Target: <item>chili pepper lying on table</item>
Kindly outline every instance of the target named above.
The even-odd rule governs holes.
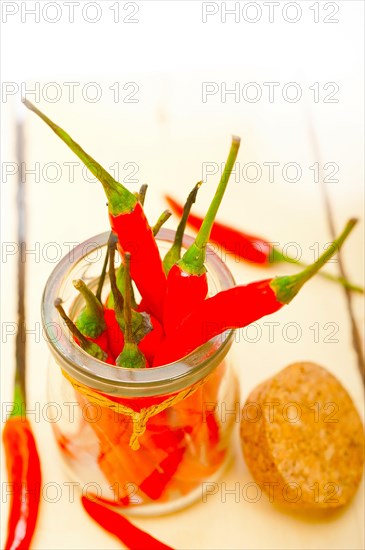
[[[11,494],[10,513],[8,521],[8,533],[5,545],[5,550],[28,550],[35,529],[40,499],[41,481],[40,461],[35,441],[29,421],[16,411],[17,405],[25,403],[21,398],[14,401],[14,413],[7,421],[2,434],[8,475],[8,482],[11,488]]]
[[[135,195],[118,182],[98,163],[79,146],[65,131],[54,123],[30,102],[24,98],[23,103],[47,124],[81,160],[95,177],[101,182],[108,200],[109,218],[112,230],[117,234],[122,251],[131,253],[131,275],[137,287],[149,310],[158,320],[162,321],[163,308],[166,289],[166,278],[158,248],[151,228],[147,220],[142,207]]]
[[[120,514],[112,510],[107,507],[87,498],[82,496],[82,504],[87,513],[100,525],[106,530],[114,535],[130,550],[172,550],[171,547],[159,541],[144,531],[141,530]]]
[[[206,247],[214,221],[228,183],[238,152],[240,144],[240,138],[233,136],[230,150],[226,164],[215,194],[194,243],[188,249],[183,256],[169,271],[167,281],[163,317],[163,324],[166,335],[173,332],[183,319],[195,307],[206,298],[208,290],[205,262],[206,256]]]
[[[209,239],[237,257],[257,265],[267,266],[278,263],[284,262],[293,263],[305,267],[307,264],[289,257],[282,253],[269,242],[263,238],[243,232],[215,220]],[[338,283],[352,291],[364,294],[364,288],[358,285],[353,284],[345,278],[338,277],[326,272],[320,272],[319,275],[327,279]],[[184,210],[182,205],[169,195],[165,195],[165,199],[173,211],[180,217]],[[194,214],[190,214],[187,221],[187,225],[198,231],[203,223],[203,218]]]
[[[274,313],[290,302],[297,294],[301,288],[335,253],[341,246],[355,225],[357,220],[351,219],[347,224],[341,235],[334,241],[333,245],[322,254],[318,260],[298,274],[259,281],[246,285],[240,285],[221,292],[203,302],[183,320],[175,332],[167,336],[156,355],[153,366],[158,366],[179,360],[215,336],[222,333],[226,330],[245,327],[266,315]]]
[[[15,354],[16,360],[13,405],[11,413],[5,424],[2,434],[8,481],[8,486],[11,491],[5,550],[29,550],[37,522],[40,500],[42,476],[39,457],[35,440],[30,423],[25,416],[26,406],[26,337],[25,294],[26,280],[25,263],[19,253],[18,258],[17,291],[18,301],[17,332],[15,346]],[[26,249],[26,227],[25,204],[24,182],[19,178],[17,190],[17,210],[18,216],[17,223],[18,241],[20,249]],[[18,148],[19,162],[22,162],[23,134],[20,124],[17,144]]]

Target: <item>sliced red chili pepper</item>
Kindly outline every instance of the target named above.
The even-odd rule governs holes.
[[[171,547],[159,541],[144,531],[141,530],[120,514],[102,505],[83,496],[82,503],[87,513],[101,526],[110,533],[115,535],[129,550],[172,550]]]
[[[220,439],[220,435],[219,426],[217,419],[216,419],[214,411],[206,411],[205,414],[205,421],[207,425],[209,441],[213,446],[219,443]]]
[[[142,491],[153,500],[157,500],[160,498],[166,487],[173,477],[179,466],[179,465],[183,458],[185,451],[185,447],[180,447],[171,452],[145,480],[139,486]]]
[[[228,252],[233,254],[235,258],[239,258],[257,265],[268,266],[276,263],[283,262],[293,263],[305,267],[307,264],[289,257],[281,252],[265,239],[259,236],[246,233],[225,224],[215,221],[211,231],[210,240],[220,246]],[[319,275],[324,278],[340,284],[351,291],[364,294],[364,288],[351,282],[343,277],[338,277],[327,272],[322,271]],[[170,196],[166,194],[165,198],[172,210],[180,217],[183,211],[183,206]],[[202,224],[203,218],[194,214],[190,214],[186,224],[198,231]]]
[[[185,318],[175,332],[167,336],[155,358],[153,367],[179,360],[215,336],[229,329],[244,327],[266,315],[276,312],[293,299],[302,287],[335,253],[343,243],[358,220],[351,219],[347,224],[339,238],[334,241],[333,245],[324,252],[318,260],[298,274],[260,281],[245,285],[237,286],[219,293],[201,303],[190,315]]]
[[[166,278],[158,248],[151,228],[147,220],[142,207],[135,195],[118,182],[98,163],[89,155],[61,128],[54,123],[28,100],[24,99],[24,104],[48,125],[80,159],[102,184],[108,200],[109,217],[112,230],[117,234],[122,251],[130,253],[132,258],[131,267],[131,274],[141,295],[146,301],[150,310],[158,319],[162,321],[163,307],[166,289]]]
[[[159,427],[159,428],[153,425],[152,421],[148,427],[151,439],[153,441],[154,445],[165,450],[169,452],[172,450],[176,449],[177,446],[181,444],[182,440],[184,439],[185,433],[190,433],[192,429],[190,426],[184,426],[184,428],[173,429],[169,424]]]
[[[184,317],[190,313],[193,308],[206,298],[208,290],[205,263],[207,245],[213,223],[227,186],[238,152],[240,144],[240,138],[233,136],[229,155],[217,189],[202,225],[194,242],[185,253],[180,261],[171,268],[168,275],[163,320],[164,329],[167,335],[174,331]]]
[[[68,438],[61,432],[57,426],[54,426],[55,437],[59,447],[63,453],[74,460],[76,459],[76,457],[72,451],[72,441]]]
[[[112,500],[106,499],[108,498],[103,498],[97,495],[89,495],[93,497],[91,500],[95,501],[101,504],[108,506],[120,508],[122,507],[126,507],[130,505],[130,499],[128,496],[120,498],[119,501],[116,497]]]

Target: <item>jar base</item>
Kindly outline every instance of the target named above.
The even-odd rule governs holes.
[[[207,492],[202,489],[202,485],[199,485],[196,489],[192,491],[187,495],[176,499],[166,503],[161,503],[143,504],[138,506],[126,508],[114,508],[115,510],[124,515],[134,517],[149,517],[167,515],[176,512],[193,504],[204,497]],[[202,483],[216,483],[222,476],[232,461],[233,457],[233,453],[227,451],[227,455],[224,461],[217,471],[210,477],[204,480]]]
[[[227,455],[221,466],[216,471],[213,475],[206,479],[195,489],[185,496],[161,504],[155,503],[137,505],[129,507],[120,507],[113,505],[113,510],[123,515],[133,517],[150,517],[166,515],[176,512],[193,504],[204,497],[207,492],[202,489],[202,484],[205,483],[208,488],[208,483],[216,483],[222,476],[233,460],[233,453],[228,449]],[[62,460],[61,464],[64,472],[70,479],[74,479],[75,473],[71,466]],[[81,492],[81,484],[76,488]]]

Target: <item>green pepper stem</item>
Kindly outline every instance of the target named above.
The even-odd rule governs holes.
[[[122,294],[123,297],[124,295],[124,266],[122,262],[116,271],[116,279],[117,285],[119,289]],[[112,309],[114,309],[114,299],[113,294],[114,293],[110,292],[107,302],[107,308]],[[138,305],[135,298],[133,286],[131,287],[132,301],[132,307],[133,311],[138,309]]]
[[[135,343],[133,338],[132,329],[132,317],[131,296],[130,287],[131,283],[130,272],[130,253],[125,253],[124,274],[125,279],[124,283],[125,287],[124,310],[125,329],[124,338],[126,343]]]
[[[72,335],[78,340],[80,346],[84,351],[88,353],[94,357],[103,361],[107,358],[107,354],[95,343],[87,339],[80,331],[67,315],[62,306],[62,301],[59,297],[54,301],[54,305],[58,311]]]
[[[39,116],[54,132],[79,158],[96,178],[101,182],[108,200],[108,205],[109,211],[113,216],[117,216],[121,214],[131,212],[134,208],[137,202],[136,197],[126,188],[120,183],[115,180],[103,167],[81,148],[81,146],[73,140],[67,132],[53,122],[27,99],[23,98],[22,100],[26,107]]]
[[[72,281],[74,286],[80,293],[83,297],[85,301],[87,310],[93,318],[104,324],[104,318],[103,309],[102,305],[99,300],[96,296],[86,284],[81,279],[77,279]]]
[[[116,361],[117,366],[122,366],[130,368],[142,368],[146,367],[146,360],[143,354],[139,349],[133,335],[132,318],[131,295],[130,259],[130,253],[125,253],[124,260],[125,289],[124,308],[124,322],[125,326],[124,337],[124,346],[122,351],[117,358]]]
[[[124,298],[118,286],[115,273],[114,265],[117,240],[116,236],[113,233],[108,242],[109,250],[109,276],[113,298],[113,304],[116,318],[120,328],[124,334],[127,329],[125,319],[125,301],[128,295],[129,303],[132,304],[132,285],[130,275],[130,273],[128,278],[129,282],[128,288],[126,288],[125,281],[127,279],[124,279]],[[131,305],[130,304],[131,319],[131,328],[134,341],[139,342],[153,328],[151,323],[150,318],[147,314],[138,312],[132,309]],[[124,265],[124,277],[126,276],[126,265]]]
[[[15,381],[13,395],[13,406],[9,418],[19,417],[25,412],[26,402],[26,396],[25,389],[20,381],[16,380]]]
[[[147,184],[143,184],[140,188],[139,192],[138,193],[138,199],[142,206],[144,206],[145,199],[147,190],[148,189],[148,185]]]
[[[101,296],[104,283],[107,269],[109,260],[109,249],[107,248],[101,274],[98,283],[96,294],[95,294],[97,299],[101,302]]]
[[[26,381],[25,377],[26,363],[26,349],[25,345],[26,341],[26,330],[24,318],[24,313],[20,307],[18,321],[18,329],[16,337],[16,365],[14,386],[13,399],[13,407],[9,417],[21,416],[26,406]],[[18,302],[21,302],[20,297]]]
[[[115,270],[114,263],[115,265],[115,255],[117,243],[117,238],[112,232],[108,241],[109,257],[109,275],[111,290],[113,296],[114,306],[115,313],[117,321],[122,331],[124,331],[125,326],[124,321],[124,299],[122,294],[117,285]]]
[[[326,251],[312,264],[308,266],[301,272],[295,275],[280,277],[276,277],[270,284],[276,295],[277,300],[281,303],[286,304],[290,302],[294,298],[305,283],[317,273],[340,248],[358,221],[357,219],[350,219],[347,223],[343,231],[340,235]]]
[[[173,244],[170,249],[166,254],[164,258],[163,263],[164,268],[166,275],[170,271],[171,267],[180,260],[181,254],[182,243],[184,234],[186,228],[187,220],[189,216],[192,206],[195,203],[197,195],[199,189],[202,184],[202,181],[199,181],[192,190],[189,194],[184,207],[182,216],[176,231],[174,240]]]
[[[155,224],[152,228],[153,235],[156,236],[159,231],[166,221],[171,217],[172,213],[171,211],[167,209],[162,213]]]
[[[329,273],[325,271],[319,271],[318,275],[329,280],[341,284],[345,288],[349,290],[357,293],[364,294],[364,288],[359,285],[352,283],[344,277],[340,277]],[[272,252],[271,262],[274,263],[284,262],[291,263],[304,267],[308,267],[308,264],[299,260],[290,257],[284,254],[277,249],[273,247]]]
[[[240,145],[240,138],[233,135],[230,151],[219,183],[215,194],[197,235],[194,243],[185,253],[179,264],[183,270],[191,274],[200,275],[206,271],[204,265],[206,254],[206,248],[215,219],[218,210],[222,200],[233,168],[235,163]]]

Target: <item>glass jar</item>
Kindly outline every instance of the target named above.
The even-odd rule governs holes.
[[[235,422],[233,415],[222,416],[222,407],[231,411],[238,399],[237,384],[230,364],[226,356],[232,344],[234,331],[228,331],[212,339],[188,356],[176,362],[155,368],[131,369],[112,366],[90,356],[77,346],[59,316],[54,304],[56,298],[61,298],[66,312],[73,319],[83,305],[72,283],[74,279],[81,278],[92,288],[96,288],[105,255],[109,231],[82,243],[61,260],[52,273],[45,287],[42,304],[43,327],[52,353],[48,380],[50,402],[56,403],[57,416],[52,424],[57,442],[72,478],[85,491],[122,508],[124,513],[146,515],[168,513],[188,504],[201,497],[208,482],[218,479],[230,458],[231,436]],[[207,254],[208,286],[210,295],[234,285],[234,279],[225,265],[210,248]],[[174,231],[162,229],[158,235],[158,245],[163,255],[169,249],[174,237]],[[109,293],[109,282],[106,278],[103,290],[103,302]],[[184,247],[193,243],[191,237],[184,237]]]

